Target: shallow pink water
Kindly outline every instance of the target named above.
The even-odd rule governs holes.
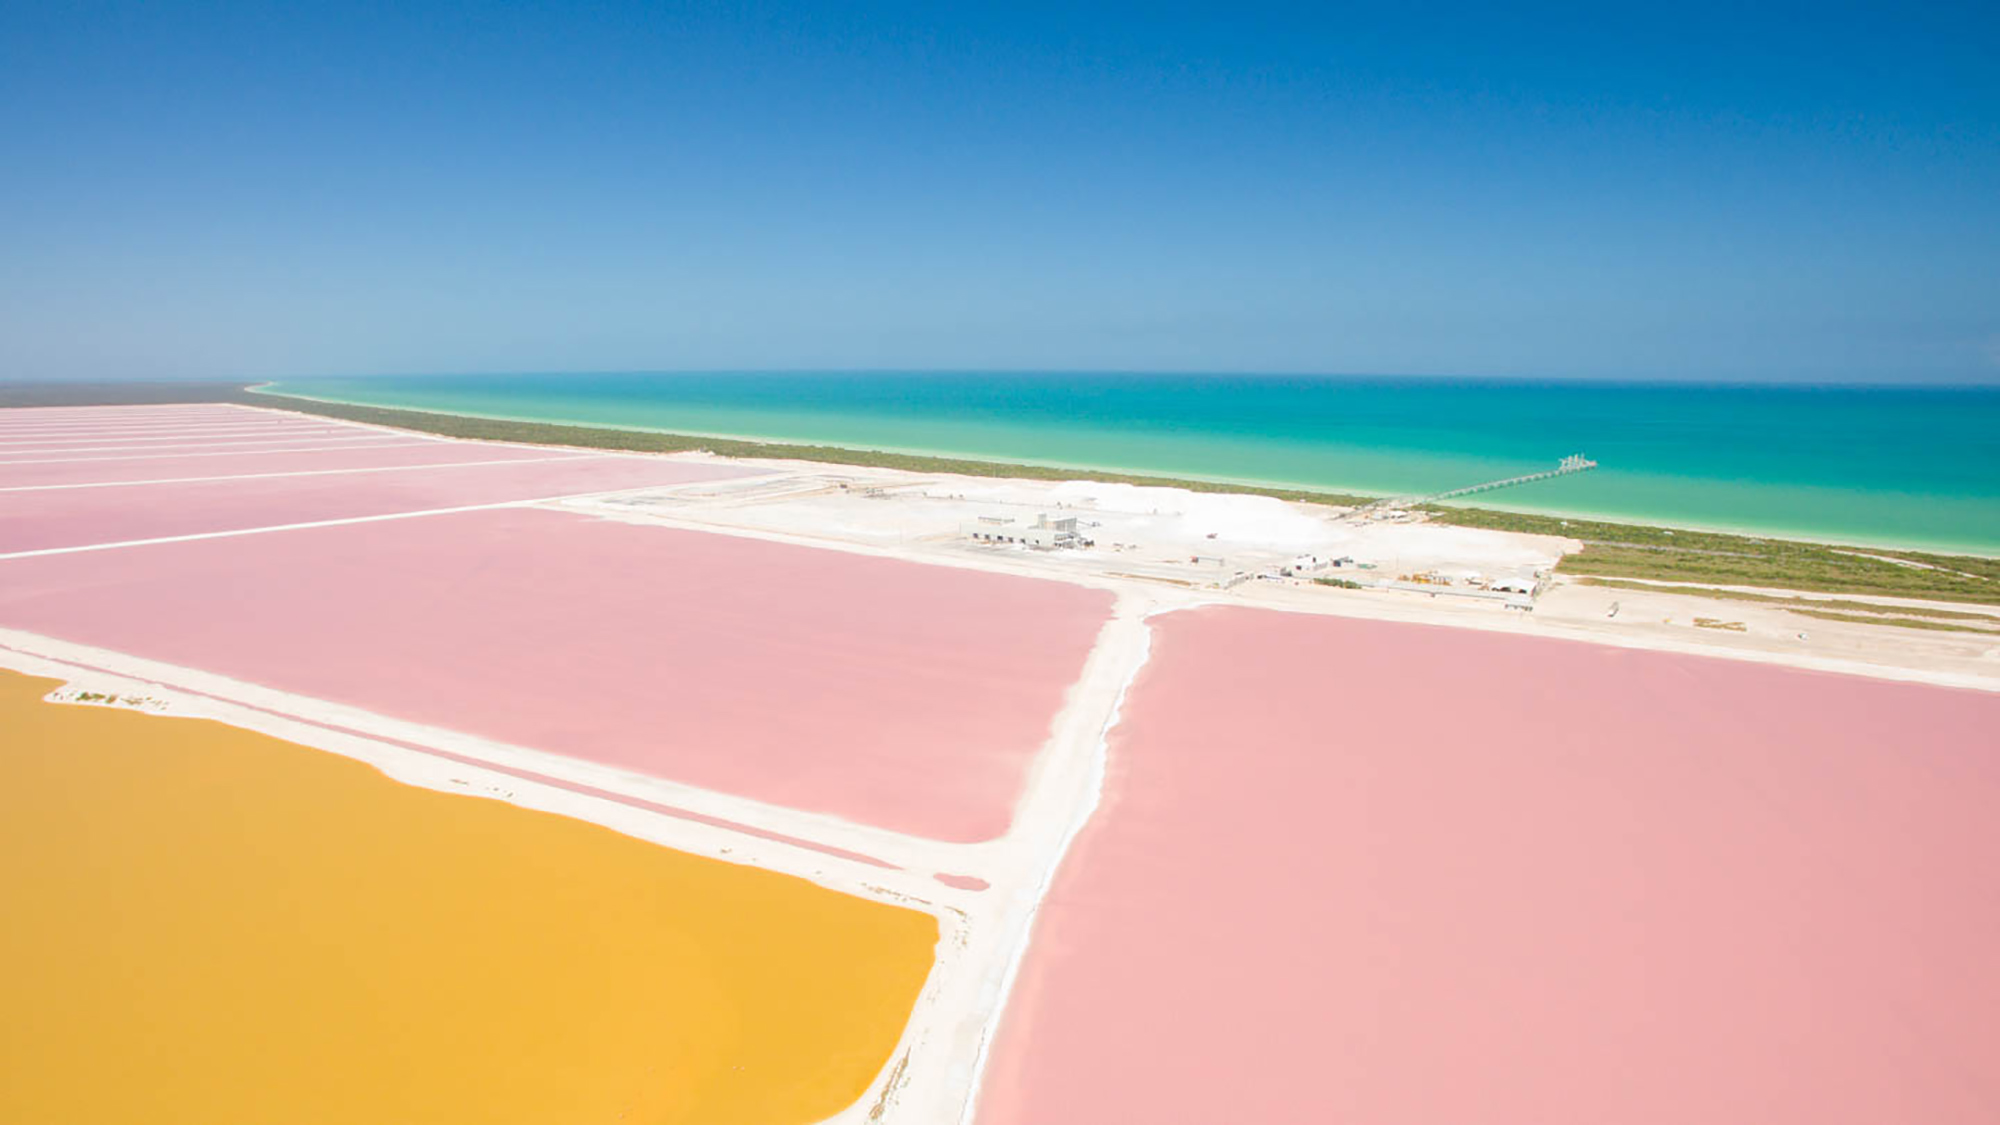
[[[67,490],[0,493],[0,553],[242,529],[719,479],[745,475],[745,469],[644,457],[581,455],[560,460],[393,473],[258,479]]]
[[[105,428],[119,426],[165,425],[267,420],[283,416],[222,406],[187,404],[183,405],[8,408],[0,414],[0,434],[21,431],[69,428]]]
[[[1157,617],[1155,648],[1115,733],[1105,802],[1057,876],[984,1085],[980,1125],[1140,1122],[1377,1123],[1982,1123],[2000,1120],[2000,954],[2000,696],[1477,632],[1215,608]]]
[[[29,487],[228,476],[247,477],[271,473],[538,459],[567,455],[564,451],[412,440],[364,444],[320,445],[309,438],[287,445],[232,451],[224,447],[178,455],[133,452],[97,455],[52,453],[38,463],[0,458],[0,488]]]
[[[496,510],[0,562],[0,625],[189,666],[413,720],[937,839],[977,841],[1005,831],[1025,775],[1109,611],[1109,595],[1063,584],[529,509]]]
[[[389,432],[333,423],[229,423],[196,426],[73,427],[0,431],[0,453],[12,455],[67,451],[77,447],[97,447],[124,443],[136,448],[174,448],[203,443],[238,444],[301,436],[376,438],[399,436]]]

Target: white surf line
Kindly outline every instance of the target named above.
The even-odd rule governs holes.
[[[211,452],[140,454],[116,456],[21,459],[7,459],[0,456],[0,469],[15,465],[29,465],[71,463],[94,463],[168,459],[173,460],[211,457],[256,455],[272,456],[302,453],[341,452],[369,453],[380,449],[430,448],[434,443],[412,441],[361,447],[345,446],[313,446],[282,449],[226,450]]]
[[[569,445],[558,442],[518,441],[448,435],[407,428],[356,422],[344,422],[349,428],[403,438],[421,438],[435,443],[469,445],[490,448],[507,448],[545,450],[562,449],[639,458],[652,458],[691,461],[692,450],[645,450],[598,446]],[[714,458],[710,455],[696,454],[700,462],[727,458]],[[282,410],[271,413],[289,413]]]
[[[184,448],[189,449],[216,449],[279,444],[309,440],[316,441],[361,442],[372,441],[379,442],[401,438],[403,435],[375,434],[347,435],[316,435],[274,438],[245,441],[230,440],[159,445],[135,446],[129,444],[73,447],[53,449],[27,449],[0,451],[0,453],[18,453],[24,455],[51,453],[103,452],[129,452],[136,448],[148,450]]]
[[[50,556],[243,536],[326,527],[341,526],[517,507],[529,507],[569,499],[615,494],[638,489],[620,489],[447,507],[216,531],[102,543],[27,550],[0,554],[0,561],[22,558]],[[673,487],[672,483],[645,487],[658,488]],[[572,460],[594,459],[587,455]],[[692,481],[687,484],[708,482]]]
[[[0,493],[6,493],[146,486],[155,485],[318,476],[413,471],[506,465],[522,465],[564,461],[593,460],[589,455],[565,455],[539,458],[522,458],[410,465],[383,466],[216,475],[196,477],[164,478],[127,481],[92,482],[0,487]]]
[[[291,418],[328,418],[350,428],[403,437],[421,437],[434,442],[473,445],[491,448],[546,449],[573,449],[586,452],[642,458],[668,459],[696,463],[708,463],[712,457],[687,450],[672,451],[628,449],[609,447],[568,445],[558,442],[518,441],[448,435],[404,427],[317,415],[297,409],[231,402],[233,408],[274,417]],[[476,417],[467,415],[450,415],[445,412],[410,409],[414,412],[451,417]]]

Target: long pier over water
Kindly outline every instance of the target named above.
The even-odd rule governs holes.
[[[1599,463],[1580,454],[1572,454],[1561,459],[1556,468],[1477,484],[1428,495],[1385,498],[1355,509],[1354,515],[1394,508],[1406,508],[1422,504],[1545,480],[1587,471],[1597,468]]]

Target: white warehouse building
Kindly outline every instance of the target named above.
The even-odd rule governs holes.
[[[1046,550],[1087,546],[1091,543],[1078,532],[1078,517],[1051,518],[1045,514],[1038,516],[1033,526],[1017,527],[1012,520],[1001,517],[982,517],[978,522],[962,525],[962,533],[978,542],[997,544],[1019,544]]]

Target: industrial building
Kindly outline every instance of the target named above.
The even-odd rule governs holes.
[[[1017,527],[1012,519],[1001,517],[982,517],[975,523],[962,525],[962,533],[976,541],[993,544],[1020,544],[1036,549],[1049,550],[1090,546],[1092,542],[1079,533],[1077,517],[1054,517],[1041,513],[1031,526]]]

